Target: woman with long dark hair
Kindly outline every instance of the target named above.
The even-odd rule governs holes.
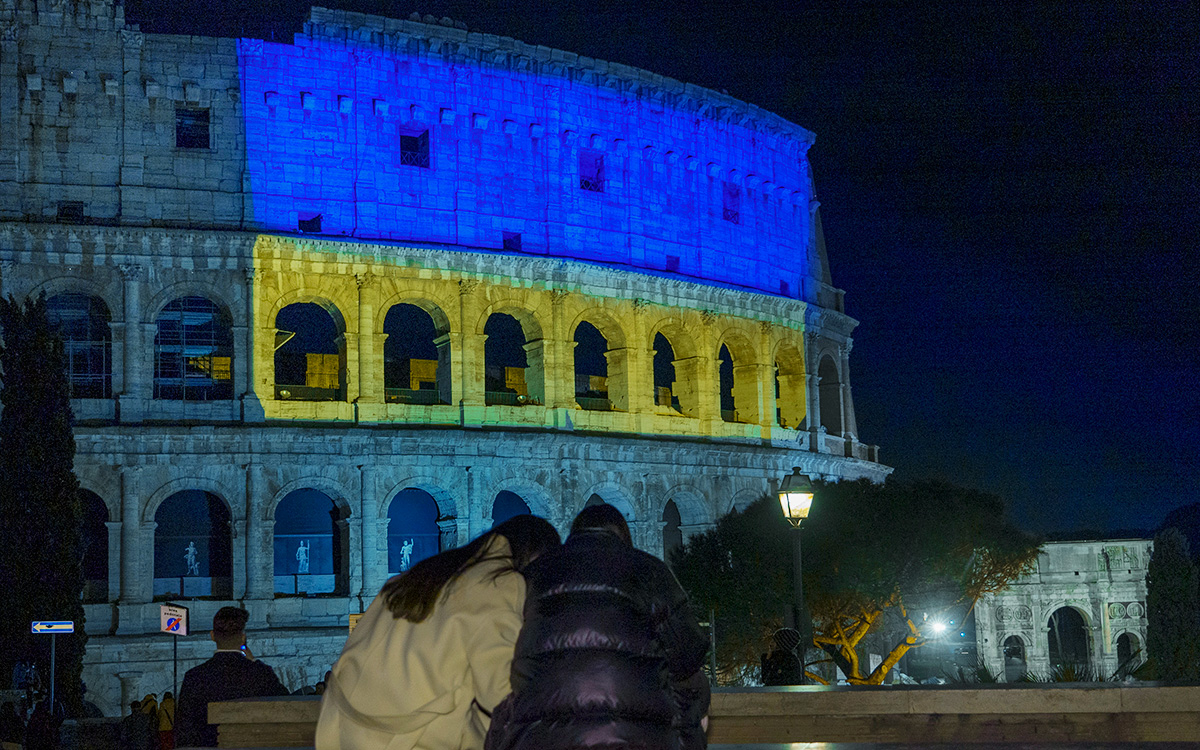
[[[466,545],[423,560],[404,573],[388,581],[355,628],[329,678],[323,698],[316,736],[317,750],[365,750],[378,747],[393,750],[482,749],[492,709],[510,692],[510,669],[525,597],[524,568],[540,555],[560,546],[559,533],[545,520],[528,514],[514,517]]]

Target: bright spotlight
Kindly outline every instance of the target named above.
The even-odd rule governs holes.
[[[941,622],[932,622],[932,628],[935,633],[940,635],[945,632],[947,627],[945,623]]]

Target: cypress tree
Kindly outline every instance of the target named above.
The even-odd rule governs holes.
[[[1147,657],[1152,662],[1157,678],[1165,680],[1186,680],[1200,678],[1200,601],[1197,586],[1197,569],[1190,556],[1187,540],[1178,529],[1171,527],[1163,530],[1155,538],[1147,575]]]
[[[73,471],[75,446],[63,341],[49,319],[44,295],[24,303],[0,299],[0,385],[0,587],[6,604],[0,608],[0,671],[6,682],[17,660],[35,660],[44,685],[49,687],[50,635],[30,633],[32,620],[74,620],[75,634],[56,636],[56,696],[72,715],[81,708],[83,687],[81,677],[85,639],[83,629],[82,515],[78,481]]]

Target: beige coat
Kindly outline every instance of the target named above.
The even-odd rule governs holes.
[[[489,719],[472,701],[490,712],[510,691],[510,667],[521,622],[526,583],[518,572],[507,572],[491,580],[503,563],[496,561],[477,564],[459,577],[439,599],[431,615],[420,624],[394,618],[380,596],[375,599],[350,635],[323,696],[316,737],[316,750],[476,750],[483,747]],[[496,537],[487,551],[508,554],[508,544],[502,537]]]

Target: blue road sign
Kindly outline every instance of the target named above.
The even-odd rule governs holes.
[[[74,621],[33,621],[31,627],[31,632],[37,634],[49,634],[70,633],[74,632]]]

